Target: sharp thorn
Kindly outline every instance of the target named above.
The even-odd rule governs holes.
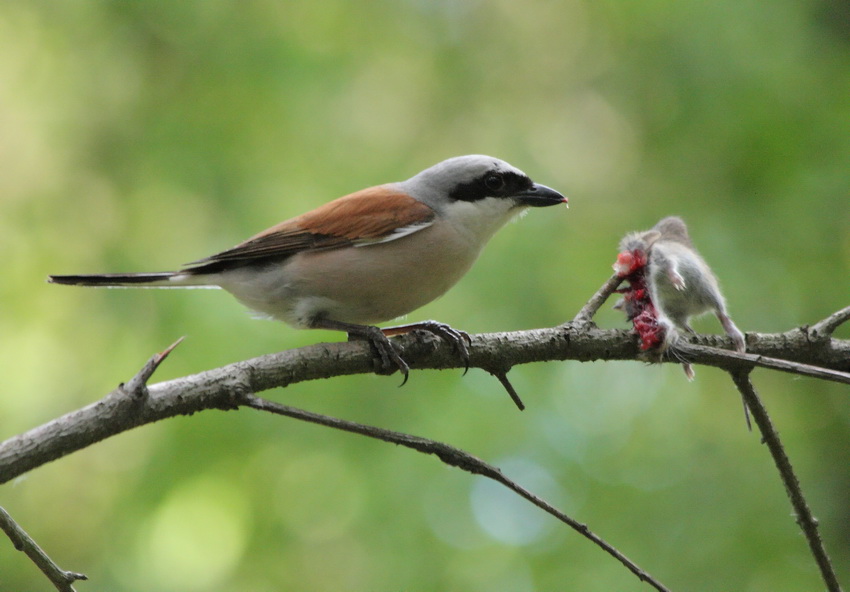
[[[508,379],[506,372],[491,372],[499,381],[506,390],[513,401],[519,410],[522,411],[526,408],[518,394]]]

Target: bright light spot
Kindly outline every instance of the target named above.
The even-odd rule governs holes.
[[[447,469],[446,474],[427,483],[422,496],[424,513],[428,524],[435,536],[445,543],[460,549],[474,549],[490,542],[478,529],[469,509],[457,501],[466,496],[469,483],[468,474]]]
[[[526,545],[536,542],[546,535],[556,523],[555,519],[502,485],[486,478],[478,478],[473,486],[470,496],[473,513],[480,527],[494,538],[504,543],[514,545]],[[516,458],[503,461],[497,464],[505,474],[525,488],[531,491],[557,507],[561,507],[566,494],[548,472],[543,467],[523,459]]]
[[[153,584],[152,589],[191,591],[209,589],[222,581],[241,560],[248,535],[247,510],[240,491],[230,484],[215,478],[205,477],[185,485],[173,492],[162,504],[154,516],[149,530],[143,540],[140,551],[142,565],[140,570]]]
[[[354,472],[340,459],[331,455],[317,453],[294,459],[281,468],[276,496],[276,510],[286,526],[302,538],[314,542],[331,540],[343,536],[363,511],[365,485],[360,475]]]

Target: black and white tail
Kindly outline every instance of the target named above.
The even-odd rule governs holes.
[[[54,275],[48,276],[48,282],[56,284],[101,287],[139,287],[162,288],[178,288],[210,286],[208,281],[203,276],[185,272],[157,272],[155,273],[124,273],[81,275]]]

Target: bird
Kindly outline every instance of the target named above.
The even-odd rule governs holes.
[[[448,158],[406,180],[370,187],[344,196],[271,227],[228,249],[182,266],[179,271],[48,276],[49,283],[80,286],[180,288],[205,287],[222,288],[254,312],[300,329],[326,329],[346,332],[350,339],[367,339],[376,349],[386,372],[400,371],[407,381],[409,367],[387,338],[422,329],[452,343],[469,367],[468,334],[434,320],[381,329],[375,325],[402,317],[445,294],[471,267],[490,238],[511,219],[531,208],[568,204],[568,199],[552,188],[533,182],[526,173],[498,158],[477,154]]]

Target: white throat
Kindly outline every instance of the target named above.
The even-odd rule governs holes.
[[[471,235],[483,245],[502,227],[514,217],[524,212],[526,208],[517,206],[511,199],[489,197],[474,202],[462,201],[455,201],[443,207],[443,218],[460,232],[467,233]]]

